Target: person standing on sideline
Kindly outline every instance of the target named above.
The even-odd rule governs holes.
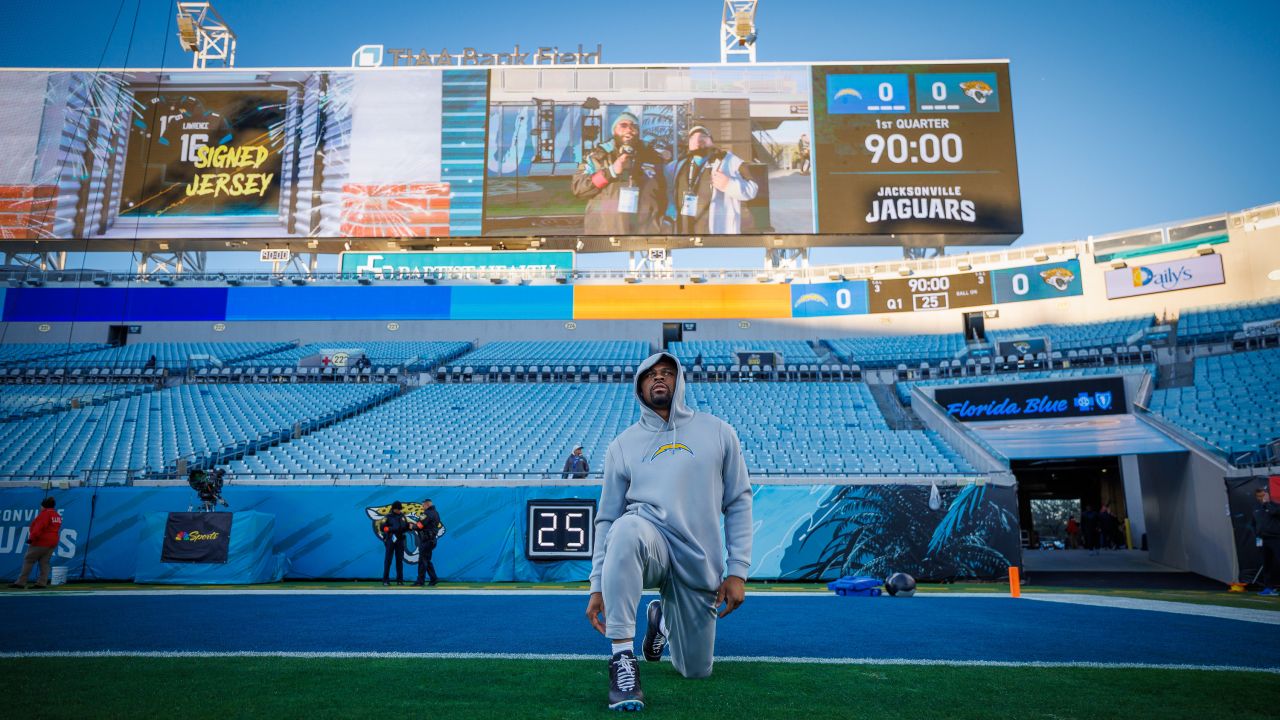
[[[409,530],[409,524],[403,513],[403,504],[399,501],[394,501],[389,514],[384,518],[381,526],[385,548],[384,559],[384,569],[382,583],[385,587],[391,584],[388,577],[393,557],[395,561],[397,585],[403,585],[403,567],[405,543],[405,535]]]
[[[1091,505],[1086,505],[1082,514],[1082,530],[1084,546],[1091,555],[1097,555],[1099,542],[1100,520],[1098,512],[1094,510]]]
[[[1080,526],[1074,515],[1071,515],[1066,524],[1066,549],[1076,549],[1080,547]]]
[[[417,534],[418,562],[418,570],[417,579],[414,585],[420,587],[424,586],[424,576],[430,576],[429,586],[436,586],[439,581],[432,560],[432,555],[443,527],[440,517],[431,499],[424,499],[422,516],[414,525],[414,530]]]
[[[578,443],[573,449],[566,461],[562,473],[562,478],[568,478],[581,479],[587,477],[590,471],[589,465],[587,460],[583,454],[583,446]]]
[[[1273,502],[1267,490],[1260,488],[1255,491],[1256,506],[1253,511],[1253,526],[1262,555],[1262,579],[1263,589],[1260,594],[1266,596],[1280,595],[1280,524],[1280,505]]]
[[[62,523],[62,517],[55,508],[56,503],[53,497],[45,497],[41,503],[41,510],[29,525],[29,546],[25,555],[20,575],[10,588],[25,588],[33,566],[39,563],[39,574],[34,587],[42,589],[47,587],[51,570],[51,560],[59,540]]]
[[[615,710],[642,710],[645,704],[633,648],[637,608],[644,587],[659,587],[662,598],[648,603],[642,651],[646,660],[658,662],[669,638],[673,667],[686,678],[702,678],[711,675],[717,617],[725,617],[744,602],[752,540],[752,491],[738,436],[732,427],[717,417],[690,409],[684,402],[685,380],[677,357],[664,352],[652,355],[639,366],[634,381],[641,412],[640,420],[622,432],[609,446],[604,462],[604,483],[595,526],[595,542],[586,615],[591,625],[610,640],[608,708]]]
[[[1120,526],[1118,518],[1111,512],[1108,505],[1103,505],[1100,510],[1099,515],[1099,521],[1101,540],[1105,547],[1112,550],[1117,549],[1123,544],[1120,538]]]

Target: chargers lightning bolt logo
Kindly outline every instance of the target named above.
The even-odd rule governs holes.
[[[659,447],[649,459],[652,460],[665,453],[682,451],[687,452],[691,455],[695,454],[688,446],[683,443],[668,443]]]
[[[824,306],[829,306],[828,300],[820,294],[810,292],[812,293],[806,293],[800,296],[795,303],[793,307],[798,307],[803,304],[811,302],[817,302]]]

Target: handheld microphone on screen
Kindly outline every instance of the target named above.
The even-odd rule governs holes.
[[[695,166],[710,165],[724,158],[728,153],[718,148],[708,149],[704,148],[693,152],[692,157],[692,161]]]
[[[619,150],[619,154],[628,155],[634,155],[635,151],[633,147],[628,144],[623,144]]]

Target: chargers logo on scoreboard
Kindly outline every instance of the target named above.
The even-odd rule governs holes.
[[[827,114],[863,114],[904,113],[909,111],[909,89],[908,76],[904,74],[830,74],[826,76],[827,92]]]
[[[867,288],[865,280],[834,282],[791,285],[792,317],[818,317],[867,314],[868,310]]]

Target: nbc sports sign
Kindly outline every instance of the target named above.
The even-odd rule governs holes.
[[[1187,259],[1141,265],[1109,271],[1104,275],[1108,299],[1124,298],[1221,284],[1226,283],[1221,256],[1216,253]]]

